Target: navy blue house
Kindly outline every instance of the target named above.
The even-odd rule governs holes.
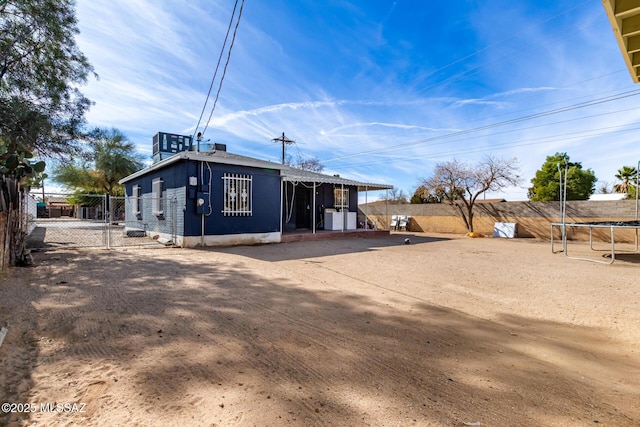
[[[166,153],[165,159],[158,156],[156,163],[121,180],[126,189],[125,210],[125,221],[128,233],[144,233],[150,237],[163,239],[183,247],[280,242],[283,233],[307,230],[314,233],[318,230],[342,231],[355,229],[358,204],[358,192],[391,189],[389,185],[369,184],[311,172],[276,163],[229,153],[224,145],[216,144],[214,151],[190,151],[190,144],[173,153]]]

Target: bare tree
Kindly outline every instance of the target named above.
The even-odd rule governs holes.
[[[381,196],[379,200],[386,200],[390,203],[395,204],[405,204],[409,203],[406,195],[403,190],[394,187],[388,190],[386,195]]]
[[[469,232],[473,232],[473,208],[478,197],[488,191],[499,191],[509,186],[516,185],[520,182],[516,159],[505,160],[496,158],[492,156],[487,156],[475,166],[456,160],[438,163],[432,176],[424,181],[423,185],[447,203],[457,208]]]
[[[290,155],[286,155],[285,160],[285,164],[292,167],[312,172],[320,173],[324,170],[324,166],[319,159],[315,157],[308,158],[304,158],[298,154],[296,161],[295,162]]]
[[[613,184],[606,181],[599,181],[599,183],[596,189],[596,193],[599,194],[610,194],[614,192],[614,186]]]
[[[299,156],[297,163],[292,166],[308,171],[320,173],[324,169],[324,165],[320,161],[320,160],[314,157],[314,158],[305,159]]]

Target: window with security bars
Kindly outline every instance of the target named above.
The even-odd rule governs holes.
[[[349,189],[334,188],[334,208],[349,208]]]
[[[223,188],[223,215],[228,216],[248,216],[252,215],[252,175],[225,173],[222,179],[224,183]]]

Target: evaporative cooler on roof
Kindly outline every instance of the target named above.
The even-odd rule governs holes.
[[[192,137],[188,136],[162,132],[158,132],[153,138],[153,158],[154,162],[167,158],[179,152],[192,150]]]

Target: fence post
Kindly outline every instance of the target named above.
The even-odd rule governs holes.
[[[8,212],[0,212],[0,271],[4,270],[6,267],[5,259],[7,254],[6,243],[8,236]]]
[[[103,195],[103,205],[104,219],[106,222],[105,226],[106,234],[106,248],[111,250],[110,242],[111,232],[110,225],[111,221],[110,217],[111,215],[111,211],[110,204],[111,200],[109,195]]]
[[[174,245],[176,244],[177,234],[177,199],[173,198],[171,202],[172,206],[171,212],[172,216],[172,240]]]
[[[12,241],[13,221],[13,206],[11,202],[9,205],[5,235],[4,247],[4,251],[2,263],[2,269],[4,270],[12,261],[12,255],[13,249],[11,245]]]

